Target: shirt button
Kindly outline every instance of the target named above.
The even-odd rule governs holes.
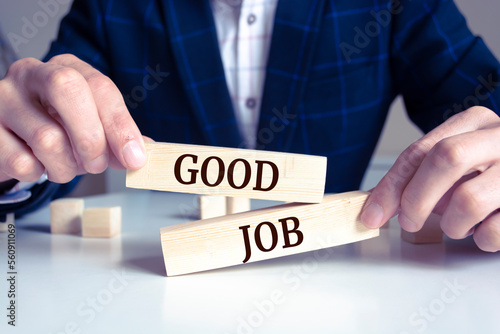
[[[250,25],[252,25],[256,20],[257,19],[255,14],[251,14],[249,15],[248,15],[247,19],[247,23]]]
[[[253,98],[249,98],[247,99],[245,104],[247,108],[252,109],[256,107],[256,100]]]

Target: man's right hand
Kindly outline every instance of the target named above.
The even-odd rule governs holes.
[[[120,92],[111,80],[88,64],[71,55],[61,55],[53,58],[46,63],[30,58],[22,59],[11,65],[4,79],[0,81],[0,182],[11,179],[27,182],[36,181],[45,171],[51,181],[59,183],[69,182],[77,175],[87,173],[101,173],[109,166],[113,168],[139,169],[146,163],[146,156],[143,137],[128,111]]]

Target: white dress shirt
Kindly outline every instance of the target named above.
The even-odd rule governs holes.
[[[259,115],[263,92],[268,57],[276,8],[278,0],[211,0],[212,7],[226,80],[239,128],[245,142],[240,146],[248,148],[255,148],[256,144]]]

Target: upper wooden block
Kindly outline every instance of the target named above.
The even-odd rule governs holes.
[[[309,203],[319,203],[323,198],[326,176],[326,157],[252,150],[192,145],[164,143],[145,143],[148,155],[146,166],[137,171],[127,171],[126,187],[178,192],[239,197]]]
[[[359,215],[368,195],[366,192],[352,192],[326,196],[320,204],[303,204],[293,203],[205,220],[201,220],[165,227],[160,232],[165,265],[168,276],[178,275],[263,260],[354,242],[378,236],[380,230],[367,228],[360,222]]]
[[[51,228],[51,233],[58,234],[78,234],[81,230],[81,220],[84,208],[84,200],[80,198],[66,198],[57,200],[50,202]]]

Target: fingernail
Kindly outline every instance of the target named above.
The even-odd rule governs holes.
[[[382,223],[383,215],[383,211],[382,207],[378,204],[372,202],[364,209],[361,215],[361,220],[364,225],[370,228],[379,228]]]
[[[87,172],[88,172],[92,174],[97,174],[101,173],[107,168],[108,164],[108,158],[106,154],[104,154],[89,162],[86,167]]]
[[[127,165],[126,168],[137,169],[143,167],[146,162],[146,154],[141,147],[141,145],[136,141],[130,141],[123,147],[123,156],[125,161]]]
[[[470,229],[465,236],[466,237],[468,237],[474,234],[475,231],[475,227],[474,227]]]
[[[403,229],[409,232],[417,232],[418,230],[418,228],[416,224],[405,215],[404,214],[400,214],[398,218],[398,220],[400,224]]]

